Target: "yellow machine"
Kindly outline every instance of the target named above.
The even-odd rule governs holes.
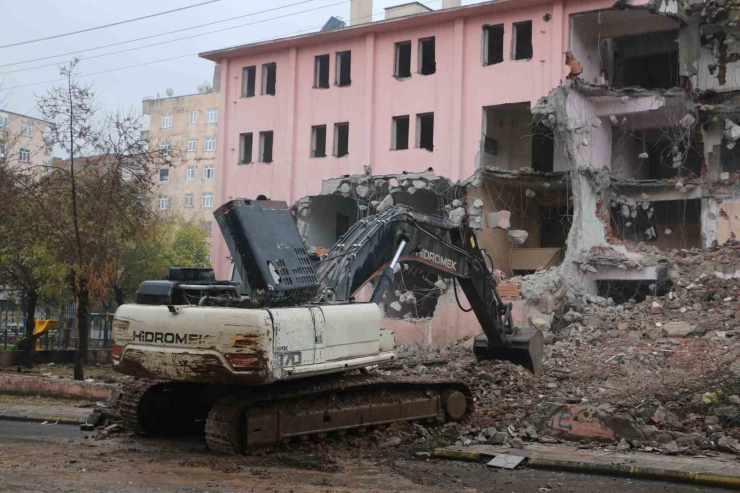
[[[43,348],[37,348],[36,343],[41,337],[51,330],[57,330],[59,327],[59,321],[52,319],[44,319],[42,320],[36,320],[35,323],[33,337],[33,350],[40,350]],[[11,349],[14,350],[18,350],[22,348],[26,338],[25,336],[18,339]]]

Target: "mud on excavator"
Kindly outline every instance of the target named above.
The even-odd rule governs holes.
[[[385,426],[396,421],[442,422],[464,418],[474,409],[469,386],[457,380],[429,377],[390,377],[356,370],[396,360],[394,334],[382,327],[380,304],[398,262],[409,262],[459,283],[471,307],[485,332],[474,339],[474,353],[480,359],[506,359],[537,373],[541,372],[543,336],[539,331],[517,331],[511,324],[510,306],[499,298],[494,279],[471,229],[446,220],[418,214],[404,206],[396,206],[357,221],[321,259],[311,258],[285,203],[239,199],[224,204],[214,213],[234,261],[235,281],[216,281],[211,269],[171,269],[169,280],[143,282],[137,293],[136,303],[119,307],[113,321],[113,364],[116,371],[140,378],[121,393],[120,414],[130,427],[147,434],[178,433],[205,428],[207,444],[213,450],[240,454],[284,442]],[[374,288],[369,302],[355,302],[354,295],[371,280]]]

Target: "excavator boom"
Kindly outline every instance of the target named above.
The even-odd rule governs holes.
[[[537,330],[517,330],[511,323],[511,305],[502,301],[496,289],[496,282],[489,269],[483,252],[479,247],[473,231],[464,225],[457,225],[446,219],[436,218],[416,213],[404,206],[394,206],[379,214],[370,216],[355,223],[329,251],[317,269],[321,295],[331,300],[350,300],[360,288],[377,275],[381,275],[372,300],[378,302],[389,285],[393,273],[390,265],[394,258],[402,262],[414,263],[439,276],[453,279],[459,283],[470,305],[469,309],[459,306],[466,311],[473,311],[485,334],[475,339],[474,350],[478,359],[497,359],[508,360],[525,367],[536,374],[542,373],[543,334]]]

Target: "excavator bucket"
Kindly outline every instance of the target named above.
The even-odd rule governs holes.
[[[474,342],[474,354],[478,360],[505,360],[524,367],[536,375],[542,375],[542,366],[544,337],[540,330],[528,330],[518,330],[514,335],[507,337],[507,345],[489,345],[489,342],[485,334],[481,334],[475,337]]]

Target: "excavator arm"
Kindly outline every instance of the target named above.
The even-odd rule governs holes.
[[[511,305],[502,301],[496,289],[496,282],[488,267],[484,253],[479,247],[473,231],[468,227],[454,224],[450,221],[416,213],[404,206],[394,206],[379,214],[370,216],[355,223],[330,250],[322,260],[317,270],[320,297],[330,300],[349,300],[370,280],[379,276],[371,300],[378,303],[390,284],[396,262],[412,263],[444,278],[451,278],[459,283],[470,305],[465,311],[473,311],[483,330],[485,336],[477,336],[474,342],[474,352],[479,359],[503,359],[522,365],[536,374],[542,373],[543,334],[537,330],[517,330],[511,323]]]

